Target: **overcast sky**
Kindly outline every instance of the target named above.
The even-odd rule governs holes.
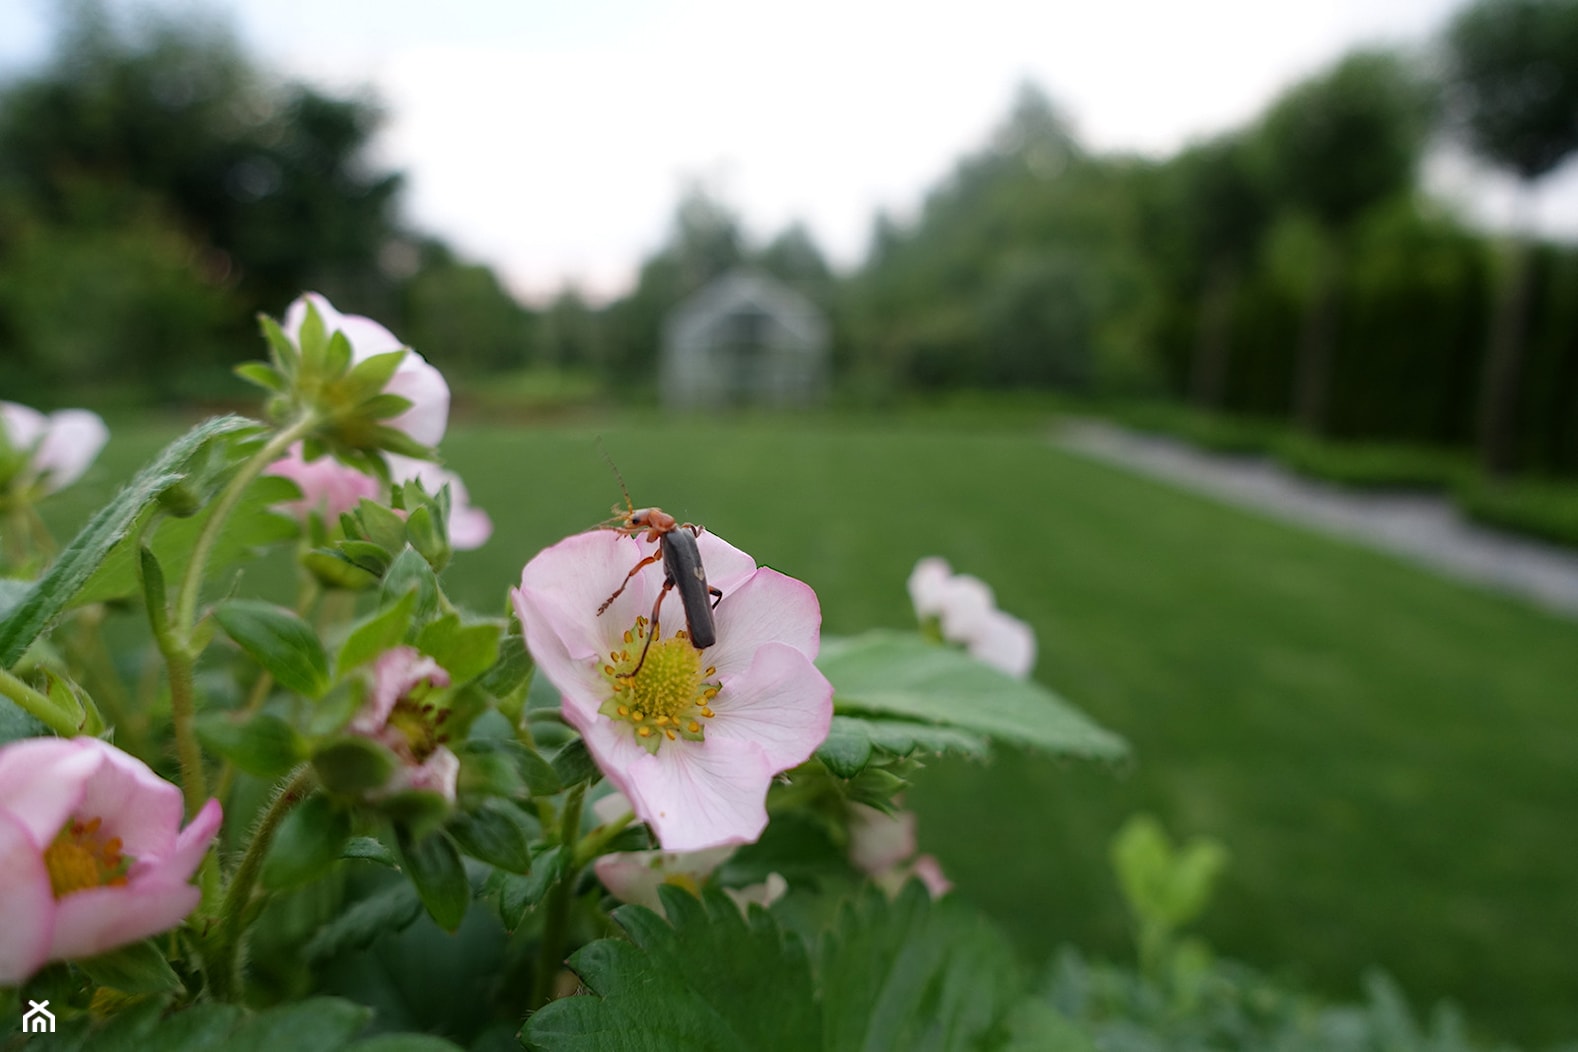
[[[682,186],[700,179],[739,211],[751,235],[762,240],[799,218],[838,265],[859,261],[878,207],[906,216],[962,152],[980,144],[1026,78],[1038,84],[1068,113],[1088,148],[1165,155],[1184,143],[1248,122],[1281,89],[1363,43],[1426,44],[1459,0],[1341,0],[1288,4],[1249,0],[1042,0],[982,0],[944,5],[905,0],[807,0],[771,5],[719,0],[621,0],[575,3],[521,0],[231,0],[205,6],[229,11],[248,48],[269,67],[337,89],[369,84],[390,111],[376,159],[407,174],[407,217],[474,259],[496,265],[516,291],[538,300],[570,280],[599,298],[625,289],[641,259],[660,243]],[[47,52],[54,0],[0,0],[0,73],[23,71]],[[1494,216],[1506,195],[1480,176],[1438,166],[1436,184]],[[1546,225],[1578,231],[1578,177],[1570,164],[1543,198]]]

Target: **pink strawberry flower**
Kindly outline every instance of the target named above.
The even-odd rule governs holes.
[[[34,491],[37,497],[61,490],[79,479],[96,458],[108,439],[108,429],[97,414],[85,409],[65,409],[46,415],[30,407],[0,400],[0,432],[16,458],[16,473],[9,481],[11,490]]]
[[[382,743],[398,757],[402,765],[383,793],[412,789],[437,793],[454,802],[460,761],[445,743],[448,739],[441,728],[448,711],[426,700],[431,693],[450,686],[450,675],[431,658],[408,646],[398,646],[380,655],[373,665],[371,686],[362,707],[351,720],[348,731]]]
[[[385,495],[385,486],[376,479],[327,455],[311,461],[304,460],[302,443],[298,442],[291,447],[285,456],[269,465],[265,473],[284,477],[295,483],[303,494],[299,500],[281,502],[278,507],[300,520],[306,520],[311,512],[318,512],[329,525],[337,522],[341,514],[353,510],[362,499],[378,500]]]
[[[182,830],[182,793],[140,761],[96,738],[34,738],[0,747],[0,918],[0,986],[20,984],[47,962],[90,957],[175,927],[197,907],[201,893],[189,882],[217,832],[222,818],[219,802],[211,799]]]
[[[916,855],[916,814],[902,810],[889,813],[860,803],[850,803],[848,807],[849,857],[852,865],[867,875],[890,896],[895,896],[910,879],[919,879],[934,900],[945,894],[954,887],[944,874],[938,860],[930,854]]]
[[[571,536],[532,558],[511,598],[538,668],[561,693],[564,718],[580,732],[592,756],[667,851],[694,851],[755,841],[766,824],[765,795],[775,775],[806,760],[826,737],[832,714],[832,686],[813,664],[819,645],[821,612],[815,593],[803,583],[756,564],[750,556],[707,531],[697,541],[710,583],[724,593],[715,610],[716,644],[702,651],[690,643],[679,595],[665,598],[657,631],[648,621],[665,579],[661,561],[642,568],[601,616],[597,611],[656,544],[605,529]]]
[[[297,341],[310,301],[322,319],[327,333],[342,332],[350,343],[353,364],[377,355],[398,350],[406,350],[406,356],[384,389],[388,393],[408,399],[412,404],[406,411],[387,421],[388,425],[405,432],[414,440],[426,446],[436,446],[446,432],[451,393],[441,374],[418,353],[410,349],[381,324],[366,317],[339,313],[320,293],[305,293],[292,302],[286,312],[282,327],[288,338]]]

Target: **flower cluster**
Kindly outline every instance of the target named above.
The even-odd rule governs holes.
[[[690,642],[677,597],[650,623],[666,578],[660,561],[636,571],[618,598],[599,612],[635,567],[652,554],[656,543],[603,529],[575,535],[538,554],[526,566],[512,600],[537,667],[561,693],[564,718],[581,733],[589,751],[666,850],[686,852],[755,841],[766,824],[765,794],[774,776],[806,760],[826,737],[832,716],[831,685],[812,663],[819,648],[821,612],[815,593],[805,584],[755,563],[750,556],[706,531],[696,541],[710,582],[724,593],[715,610],[717,643],[700,651]]]
[[[450,391],[441,374],[416,352],[408,349],[382,325],[365,317],[340,313],[320,294],[308,293],[294,301],[286,311],[283,328],[285,337],[298,344],[310,310],[320,318],[328,334],[341,333],[349,344],[352,366],[382,354],[404,351],[403,357],[382,392],[405,399],[411,406],[386,423],[423,446],[435,446],[447,431]],[[308,460],[303,443],[295,443],[286,454],[267,469],[269,473],[290,479],[302,492],[301,499],[284,503],[280,507],[303,521],[315,512],[331,523],[365,499],[376,500],[387,495],[386,487],[374,477],[325,453]],[[486,512],[469,504],[469,494],[459,476],[428,460],[387,452],[384,457],[394,484],[418,481],[430,495],[447,485],[450,489],[449,543],[457,551],[479,548],[491,536],[493,525]]]
[[[42,738],[21,740],[0,748],[0,866],[5,894],[0,895],[0,986],[20,984],[47,962],[90,957],[176,926],[198,905],[200,891],[189,882],[221,823],[220,804],[211,799],[182,830],[182,794],[140,761],[99,740]]]
[[[379,742],[390,749],[401,762],[394,779],[381,791],[384,795],[403,790],[418,789],[437,793],[454,802],[459,768],[458,757],[446,746],[447,737],[441,729],[448,710],[438,708],[427,700],[430,693],[450,686],[450,676],[436,661],[407,646],[398,646],[382,654],[373,665],[371,687],[362,707],[348,725],[349,732]]]
[[[906,583],[919,620],[940,632],[943,640],[963,646],[972,656],[1017,678],[1026,678],[1035,664],[1036,644],[1033,632],[1026,623],[997,609],[992,589],[983,581],[971,575],[953,573],[948,563],[938,556],[919,560]]]

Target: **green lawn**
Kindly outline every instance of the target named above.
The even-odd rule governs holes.
[[[636,499],[698,522],[819,590],[828,633],[912,623],[903,581],[917,557],[936,553],[993,584],[1003,607],[1033,623],[1042,649],[1036,675],[1134,743],[1135,762],[1121,770],[1062,764],[1008,751],[988,765],[941,763],[922,773],[909,799],[921,815],[922,846],[938,854],[962,893],[1003,918],[1033,962],[1064,940],[1110,956],[1127,953],[1124,921],[1105,857],[1108,837],[1127,814],[1153,810],[1175,834],[1213,834],[1233,850],[1231,873],[1202,927],[1219,949],[1346,995],[1372,962],[1395,972],[1417,1002],[1450,994],[1488,1029],[1521,1041],[1578,1035],[1578,835],[1578,624],[1432,576],[1377,554],[1269,522],[1058,452],[1018,413],[998,426],[960,426],[958,417],[851,423],[796,417],[711,421],[628,417],[522,430],[456,429],[445,449],[499,529],[484,550],[460,556],[449,575],[454,595],[476,608],[499,612],[523,562],[542,545],[602,519],[619,491],[593,440],[600,433]],[[111,452],[97,478],[122,478],[169,430],[141,429]],[[74,499],[57,510],[63,519],[82,511]]]

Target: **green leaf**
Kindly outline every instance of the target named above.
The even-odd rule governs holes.
[[[994,1052],[1097,1052],[1095,1043],[1080,1028],[1040,998],[1026,996],[1011,1010],[1005,1021],[1006,1039],[1003,1044],[993,1046]]]
[[[422,903],[415,887],[406,879],[399,879],[357,901],[320,928],[307,943],[303,951],[307,961],[316,961],[331,957],[343,951],[365,947],[382,933],[402,931],[422,913]]]
[[[570,964],[591,994],[554,1000],[529,1017],[522,1035],[530,1048],[551,1052],[653,1052],[657,1050],[706,1050],[710,1052],[755,1052],[762,1049],[818,1050],[825,1047],[806,953],[798,938],[784,933],[764,910],[753,910],[748,921],[728,896],[713,890],[701,901],[679,888],[665,887],[659,890],[670,923],[643,907],[623,906],[612,914],[630,940],[604,939],[588,944],[570,958]],[[870,1048],[908,1048],[901,1044],[872,1044]]]
[[[398,644],[405,638],[416,600],[415,592],[411,592],[401,597],[392,604],[374,612],[354,626],[340,649],[336,664],[336,675],[342,676]]]
[[[841,714],[895,716],[914,721],[951,726],[973,734],[1041,749],[1054,754],[1115,760],[1128,754],[1127,744],[1043,686],[1011,677],[952,648],[929,644],[916,634],[878,631],[848,639],[825,642],[818,665],[835,687],[835,710]]]
[[[364,1039],[347,1046],[345,1052],[463,1052],[461,1047],[445,1039],[431,1035],[410,1033],[399,1033],[395,1034],[384,1034]]]
[[[503,622],[498,619],[465,624],[457,614],[448,613],[430,622],[421,629],[416,640],[416,648],[435,659],[451,676],[452,684],[457,687],[474,679],[492,667],[497,659]]]
[[[818,976],[822,992],[824,1033],[828,1052],[856,1052],[863,1049],[901,1049],[923,1052],[977,1048],[1025,991],[1013,949],[1002,933],[953,895],[933,903],[919,882],[911,882],[892,904],[877,890],[868,888],[857,902],[846,904],[835,927],[824,935],[820,948]]]
[[[361,591],[379,584],[380,576],[353,562],[341,552],[323,549],[315,549],[304,554],[301,558],[302,565],[326,588],[337,588],[349,591]]]
[[[0,697],[0,745],[27,738],[45,736],[51,733],[48,727],[9,699]]]
[[[296,730],[282,718],[271,713],[260,713],[250,716],[211,709],[198,715],[196,728],[199,739],[203,746],[228,760],[244,772],[263,778],[279,778],[306,758],[306,744]]]
[[[1195,838],[1177,850],[1159,822],[1153,816],[1141,814],[1127,820],[1112,840],[1111,857],[1127,902],[1138,920],[1172,930],[1194,920],[1207,906],[1216,881],[1228,863],[1228,851],[1219,843],[1208,838]]]
[[[215,617],[222,628],[284,687],[313,699],[321,697],[330,684],[327,656],[315,630],[297,614],[285,608],[258,600],[230,599],[220,604],[215,611]]]
[[[263,475],[248,486],[222,531],[206,563],[209,575],[251,557],[259,550],[297,537],[300,529],[294,520],[272,509],[276,503],[294,498],[299,491],[295,484],[280,476]],[[143,536],[161,563],[168,581],[180,580],[184,574],[197,538],[213,514],[213,505],[203,494],[212,488],[213,478],[206,483],[195,474],[189,482],[199,490],[203,505],[188,518],[166,518],[153,524]],[[115,548],[73,605],[109,600],[133,594],[138,586],[138,556],[136,538],[128,538]],[[208,469],[222,476],[231,466],[222,460]],[[227,446],[231,455],[240,456],[244,452],[231,443]]]
[[[277,890],[303,885],[327,872],[340,858],[351,831],[350,816],[325,794],[316,793],[292,810],[280,824],[263,865],[261,880],[266,887]]]
[[[99,986],[107,986],[128,994],[151,994],[182,990],[183,985],[162,952],[152,940],[143,940],[92,958],[76,961],[77,965]]]
[[[447,527],[436,518],[431,505],[421,504],[412,510],[407,519],[407,535],[411,544],[426,560],[435,572],[441,572],[448,563],[453,554],[449,540]]]
[[[371,1009],[335,998],[315,997],[303,1001],[275,1008],[246,1019],[234,1032],[224,1046],[223,1052],[277,1052],[288,1049],[292,1052],[334,1052],[343,1048],[362,1030],[373,1014]]]
[[[162,638],[168,627],[168,613],[166,581],[157,557],[149,547],[142,545],[139,549],[140,570],[145,602],[151,625],[156,637]]]
[[[322,786],[331,794],[354,797],[385,787],[401,762],[387,747],[364,737],[346,734],[324,743],[313,754],[312,763]]]
[[[379,503],[363,498],[354,511],[354,520],[366,540],[389,553],[400,552],[406,545],[405,521],[392,510]]]
[[[172,443],[149,465],[140,471],[116,497],[95,515],[59,555],[45,574],[15,602],[0,623],[0,667],[12,667],[23,652],[66,610],[75,603],[117,544],[134,541],[135,533],[156,506],[160,493],[184,479],[195,456],[212,440],[257,426],[251,421],[232,415],[209,420]],[[126,594],[135,584],[135,577],[128,573]],[[132,553],[128,550],[128,572]]]
[[[494,665],[481,677],[480,686],[495,698],[505,699],[525,686],[535,666],[517,626],[514,630],[507,630],[500,638],[498,656]]]
[[[874,750],[904,758],[916,754],[953,754],[982,758],[989,753],[989,743],[984,737],[957,729],[912,721],[835,715],[828,736],[817,750],[817,756],[834,774],[844,778],[854,777],[871,761]]]
[[[534,854],[529,874],[525,875],[496,871],[495,875],[498,890],[500,915],[506,929],[513,931],[520,926],[529,910],[541,901],[551,887],[563,878],[570,862],[572,851],[564,845],[556,845]]]
[[[445,828],[467,855],[512,873],[526,873],[531,865],[529,842],[531,832],[518,809],[503,801],[489,800],[473,811],[455,813]]]
[[[453,841],[441,830],[411,841],[403,829],[398,829],[400,853],[408,873],[432,919],[442,928],[453,933],[458,928],[471,900],[471,887],[458,851]]]

